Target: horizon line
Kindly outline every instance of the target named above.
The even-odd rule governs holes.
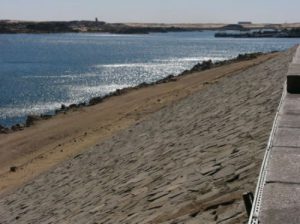
[[[126,22],[111,22],[103,20],[99,20],[99,22],[103,22],[113,24],[117,23],[126,24],[237,24],[240,22],[251,22],[252,25],[261,24],[295,24],[300,23],[300,21],[298,22],[283,22],[279,23],[273,22],[256,22],[246,21],[242,20],[234,22],[132,22],[134,21]],[[23,19],[25,20],[15,19],[0,19],[0,21],[13,22],[68,22],[83,21],[87,21],[91,22],[95,21],[96,17],[95,18],[94,20],[90,19],[80,19],[60,20],[29,20]]]

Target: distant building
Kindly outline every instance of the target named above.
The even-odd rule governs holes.
[[[241,21],[237,23],[240,25],[251,25],[253,23],[249,21]]]
[[[98,18],[96,16],[95,20],[96,24],[98,22]]]

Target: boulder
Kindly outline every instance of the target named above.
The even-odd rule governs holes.
[[[15,126],[14,124],[11,128],[12,131],[18,131],[23,130],[24,126],[23,128],[23,125],[17,124]]]
[[[9,129],[1,125],[0,126],[0,134],[7,134],[9,131]]]
[[[60,109],[63,110],[67,109],[65,108],[67,107],[63,104],[62,104]]]
[[[34,122],[39,120],[42,118],[40,116],[34,115],[28,115],[26,121],[26,126],[28,127],[32,125],[33,125]]]
[[[93,106],[91,105],[95,105],[102,102],[103,101],[103,97],[96,97],[92,98],[89,102],[88,105]]]

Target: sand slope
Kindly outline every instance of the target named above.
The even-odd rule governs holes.
[[[286,53],[281,53],[267,61],[256,66],[224,77],[205,88],[201,88],[179,101],[168,105],[144,120],[135,124],[85,152],[41,175],[15,192],[2,198],[0,202],[0,224],[23,223],[190,223],[242,223],[246,218],[241,196],[244,191],[254,190],[263,154],[282,91],[282,87],[288,64],[293,54],[292,50]]]

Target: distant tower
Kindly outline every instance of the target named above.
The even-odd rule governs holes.
[[[96,16],[95,21],[97,24],[98,22],[98,18]]]

